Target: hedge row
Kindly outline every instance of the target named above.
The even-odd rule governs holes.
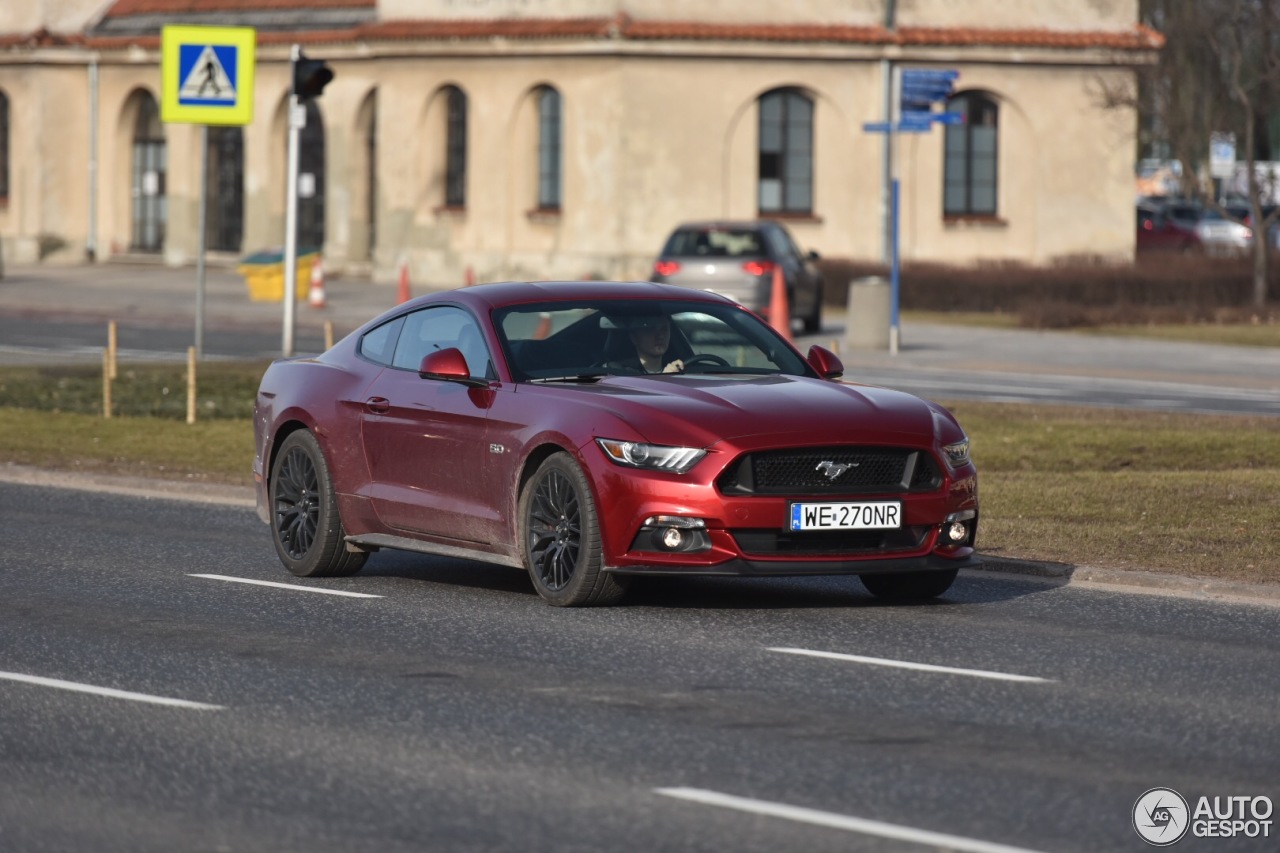
[[[918,263],[904,265],[901,272],[901,308],[908,310],[996,312],[1018,315],[1021,325],[1036,328],[1061,328],[1086,325],[1203,322],[1273,322],[1280,318],[1280,257],[1272,257],[1269,272],[1269,306],[1261,312],[1253,307],[1252,259],[1224,259],[1193,256],[1145,255],[1132,265],[1083,262],[1043,267],[1006,263],[963,267]],[[820,262],[826,287],[825,300],[830,305],[846,305],[849,282],[865,276],[889,276],[885,266],[845,259],[825,259]]]

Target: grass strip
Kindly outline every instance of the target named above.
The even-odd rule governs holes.
[[[1101,408],[962,402],[951,405],[972,440],[972,453],[980,472],[982,518],[978,545],[984,553],[1070,564],[1151,570],[1252,582],[1280,582],[1280,549],[1274,545],[1276,520],[1280,519],[1280,418],[1167,414]],[[201,420],[187,426],[184,408],[157,404],[170,396],[185,402],[180,368],[162,365],[122,368],[121,408],[132,414],[107,420],[100,417],[100,373],[90,368],[0,368],[0,461],[55,469],[250,485],[253,429],[249,415],[262,364],[202,365]]]

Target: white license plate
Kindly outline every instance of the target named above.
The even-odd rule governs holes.
[[[883,502],[791,503],[790,529],[794,531],[813,530],[882,529],[896,529],[902,526],[900,501]]]

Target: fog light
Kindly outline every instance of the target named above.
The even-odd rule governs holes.
[[[708,550],[711,546],[704,519],[669,515],[648,516],[632,547],[633,549],[671,553],[688,553]]]
[[[968,535],[968,531],[966,525],[961,522],[952,522],[948,527],[947,534],[952,542],[957,543],[964,541]]]

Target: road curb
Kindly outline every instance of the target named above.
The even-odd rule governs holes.
[[[1138,593],[1163,595],[1229,602],[1242,602],[1280,606],[1280,584],[1256,584],[1208,578],[1198,578],[1145,570],[1118,569],[996,557],[979,554],[983,562],[983,569],[967,571],[965,575],[998,577],[1005,579],[1012,575],[1054,586],[1070,586],[1120,590]]]
[[[1227,602],[1280,606],[1280,584],[1252,584],[1212,579],[1197,578],[1140,570],[1124,570],[979,555],[984,568],[963,571],[964,576],[1008,580],[1012,576],[1051,586],[1084,587]],[[253,509],[257,505],[252,487],[210,483],[194,480],[169,480],[145,477],[53,470],[9,463],[0,465],[0,482],[115,494],[152,499],[177,500]]]

